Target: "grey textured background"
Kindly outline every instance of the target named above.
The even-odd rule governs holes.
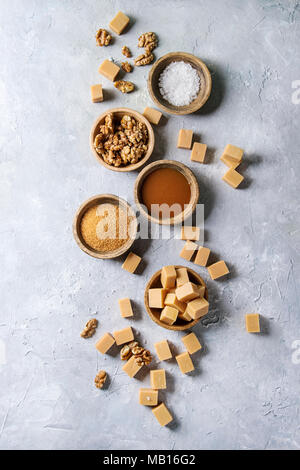
[[[0,448],[159,449],[300,449],[299,390],[300,364],[292,361],[293,342],[300,339],[299,296],[299,187],[300,157],[299,120],[300,106],[292,103],[292,82],[300,79],[299,43],[300,3],[295,1],[247,0],[186,1],[166,0],[152,1],[0,0],[1,77],[0,81],[1,123],[0,203],[1,207],[1,293],[0,344],[6,348],[6,363],[0,365]],[[149,409],[138,405],[138,388],[149,384],[149,374],[141,380],[131,380],[123,374],[118,355],[102,356],[94,349],[95,338],[85,341],[78,336],[84,324],[94,314],[100,323],[97,335],[132,324],[139,337],[153,351],[153,342],[166,338],[173,344],[174,351],[182,351],[181,335],[161,329],[149,319],[143,307],[143,293],[147,278],[164,264],[179,263],[180,240],[137,242],[134,250],[144,258],[143,274],[132,276],[121,270],[121,260],[108,261],[94,260],[79,250],[73,239],[71,225],[76,208],[87,198],[97,193],[112,192],[133,201],[133,185],[137,174],[116,174],[100,166],[90,152],[88,140],[90,127],[94,119],[107,108],[123,105],[142,111],[146,105],[151,105],[145,82],[150,67],[137,68],[131,76],[139,89],[125,97],[96,72],[100,63],[108,55],[121,60],[120,47],[126,43],[137,54],[137,37],[148,30],[157,32],[160,41],[156,57],[175,50],[192,52],[206,61],[213,75],[213,96],[203,112],[185,117],[166,116],[161,126],[155,128],[156,146],[152,159],[171,158],[187,163],[198,176],[201,194],[200,202],[205,204],[205,242],[212,250],[216,259],[226,259],[233,274],[222,282],[211,282],[204,269],[199,269],[208,284],[211,301],[210,325],[198,326],[196,330],[205,346],[204,351],[194,356],[196,371],[190,376],[181,376],[175,361],[165,364],[168,374],[168,391],[160,394],[174,414],[175,424],[161,429]],[[246,154],[241,170],[245,177],[243,188],[235,191],[220,180],[226,169],[218,159],[227,142],[243,147]],[[120,8],[133,19],[129,31],[108,48],[96,48],[94,34],[100,26],[105,27]],[[190,163],[188,151],[176,149],[177,132],[183,126],[191,129],[209,146],[209,162],[205,165]],[[244,331],[244,315],[247,311],[263,314],[264,334],[251,336]],[[116,299],[127,295],[135,300],[136,318],[130,322],[120,318]],[[102,104],[92,104],[90,98],[90,84],[103,82],[106,98]],[[105,368],[110,376],[109,388],[98,391],[92,382],[99,368]]]

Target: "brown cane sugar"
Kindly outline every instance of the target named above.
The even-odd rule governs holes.
[[[131,223],[133,219],[128,213],[119,206],[109,203],[91,206],[83,215],[80,228],[82,237],[87,245],[91,248],[97,251],[106,252],[113,251],[123,246],[128,240],[131,234]]]
[[[143,203],[147,208],[148,212],[153,216],[160,219],[174,217],[184,211],[185,205],[189,204],[191,196],[191,191],[190,186],[185,176],[179,171],[169,168],[160,168],[152,172],[146,177],[142,187],[142,199]],[[165,204],[170,207],[170,212],[167,210],[164,215],[163,209],[158,206]]]

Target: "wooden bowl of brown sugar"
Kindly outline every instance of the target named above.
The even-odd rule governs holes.
[[[96,119],[92,127],[90,134],[90,146],[92,151],[94,155],[101,164],[107,168],[114,171],[121,172],[127,172],[136,170],[145,164],[148,160],[153,152],[155,140],[154,133],[152,127],[150,123],[143,115],[136,111],[128,108],[113,108],[107,110]],[[148,147],[146,153],[135,163],[130,163],[125,165],[115,166],[106,162],[101,154],[97,152],[94,144],[96,136],[99,134],[100,126],[105,123],[105,119],[108,114],[112,114],[114,118],[119,123],[123,116],[126,115],[132,118],[139,123],[143,123],[146,127],[148,135],[147,145]]]
[[[101,194],[90,198],[80,206],[75,215],[73,223],[73,234],[76,242],[82,251],[95,258],[102,259],[116,258],[130,249],[136,237],[137,231],[137,221],[135,213],[129,204],[124,200],[116,195],[108,194]]]
[[[165,323],[160,320],[161,310],[157,308],[153,308],[149,306],[149,289],[162,288],[161,279],[161,269],[152,275],[146,286],[144,296],[144,301],[146,310],[152,320],[157,324],[162,327],[170,330],[183,331],[191,328],[195,326],[204,316],[201,317],[195,320],[186,321],[178,317],[175,323],[172,325]],[[204,281],[200,275],[196,272],[188,267],[184,266],[176,265],[174,269],[186,268],[189,276],[189,280],[195,284],[200,285],[205,287],[204,297],[208,302],[208,290],[206,285]]]

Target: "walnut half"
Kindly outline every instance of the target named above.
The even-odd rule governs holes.
[[[81,337],[85,338],[89,338],[93,336],[98,325],[98,320],[94,318],[87,322],[85,327],[83,331],[81,333]]]
[[[97,388],[103,388],[103,387],[105,383],[107,378],[107,374],[104,370],[100,370],[96,376],[94,381]]]
[[[128,73],[132,72],[132,65],[126,61],[127,62],[122,62],[121,65],[122,69],[126,72]]]
[[[110,43],[112,39],[112,37],[107,30],[103,29],[99,29],[96,34],[96,39],[97,45],[101,46],[108,46]]]
[[[123,46],[122,49],[122,53],[125,57],[130,58],[132,55],[130,50],[127,46]]]
[[[151,53],[149,53],[145,52],[137,57],[134,61],[135,65],[138,66],[142,66],[150,64],[154,59],[154,55]]]
[[[134,89],[134,85],[132,82],[123,80],[119,80],[115,82],[114,81],[114,86],[123,93],[128,93],[133,91]]]

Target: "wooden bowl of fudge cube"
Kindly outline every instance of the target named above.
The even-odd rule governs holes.
[[[154,274],[149,281],[146,286],[144,297],[144,301],[147,312],[152,320],[160,326],[167,329],[181,331],[192,328],[208,313],[209,306],[208,299],[208,291],[205,282],[197,272],[185,266],[178,265],[174,266],[165,266]]]
[[[136,170],[145,164],[148,160],[153,152],[155,140],[153,129],[149,121],[143,115],[136,111],[128,108],[113,108],[107,110],[97,118],[93,124],[90,134],[90,146],[94,155],[102,165],[111,170],[121,172],[127,172]]]

